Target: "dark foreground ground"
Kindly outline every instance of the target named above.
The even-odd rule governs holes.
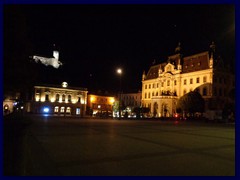
[[[71,117],[27,116],[22,117],[16,116],[8,116],[4,118],[4,176],[18,175],[25,176],[235,176],[235,124],[196,122],[184,121],[186,122],[146,120],[127,120],[105,119],[82,119]]]

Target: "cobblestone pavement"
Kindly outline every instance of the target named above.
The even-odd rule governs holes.
[[[141,120],[90,119],[82,119],[70,117],[48,117],[32,116],[33,123],[27,130],[26,136],[24,136],[24,153],[22,163],[22,175],[82,176],[235,176],[235,129],[234,125],[226,124],[219,124],[199,122],[188,122]]]

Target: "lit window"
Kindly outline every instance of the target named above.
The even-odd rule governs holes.
[[[71,113],[71,109],[72,108],[68,107],[67,106],[66,113]]]
[[[55,106],[54,111],[55,113],[59,112],[59,107],[57,106]]]
[[[61,107],[60,112],[63,113],[65,112],[65,107]]]
[[[80,113],[80,108],[76,108],[76,115],[79,115]]]

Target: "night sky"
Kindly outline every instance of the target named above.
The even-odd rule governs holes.
[[[233,66],[235,59],[235,10],[234,5],[218,5],[213,5],[4,5],[4,90],[22,90],[36,84],[60,84],[64,81],[68,82],[70,86],[85,87],[91,90],[106,90],[112,92],[118,91],[119,85],[119,78],[115,71],[119,67],[123,67],[122,84],[122,88],[124,92],[135,92],[141,89],[141,80],[143,71],[147,71],[154,61],[158,63],[166,61],[168,56],[173,55],[179,41],[185,56],[204,51],[209,50],[209,46],[213,40],[216,45],[216,50],[222,57],[224,62]],[[57,69],[32,61],[28,56],[37,55],[51,57],[53,49],[53,43],[60,52],[60,60],[64,65]]]

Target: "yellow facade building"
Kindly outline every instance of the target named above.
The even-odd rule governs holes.
[[[176,111],[176,105],[179,98],[190,91],[197,91],[201,94],[205,101],[205,110],[210,109],[222,109],[225,103],[229,101],[229,93],[235,86],[235,77],[229,68],[223,65],[221,58],[215,56],[215,50],[211,50],[184,57],[179,53],[169,56],[167,61],[156,65],[151,66],[147,74],[143,73],[142,80],[142,105],[145,107],[149,107],[152,115],[156,117],[172,117]]]
[[[88,94],[87,103],[87,109],[88,115],[106,117],[112,116],[113,110],[113,105],[115,101],[115,97],[113,96],[108,96],[92,94]]]
[[[88,92],[86,88],[71,87],[70,88],[66,82],[63,82],[61,86],[54,85],[38,86],[34,86],[34,91],[33,100],[26,108],[27,112],[38,113],[50,114],[57,115],[71,115],[84,116],[86,111],[87,97],[87,92]]]

